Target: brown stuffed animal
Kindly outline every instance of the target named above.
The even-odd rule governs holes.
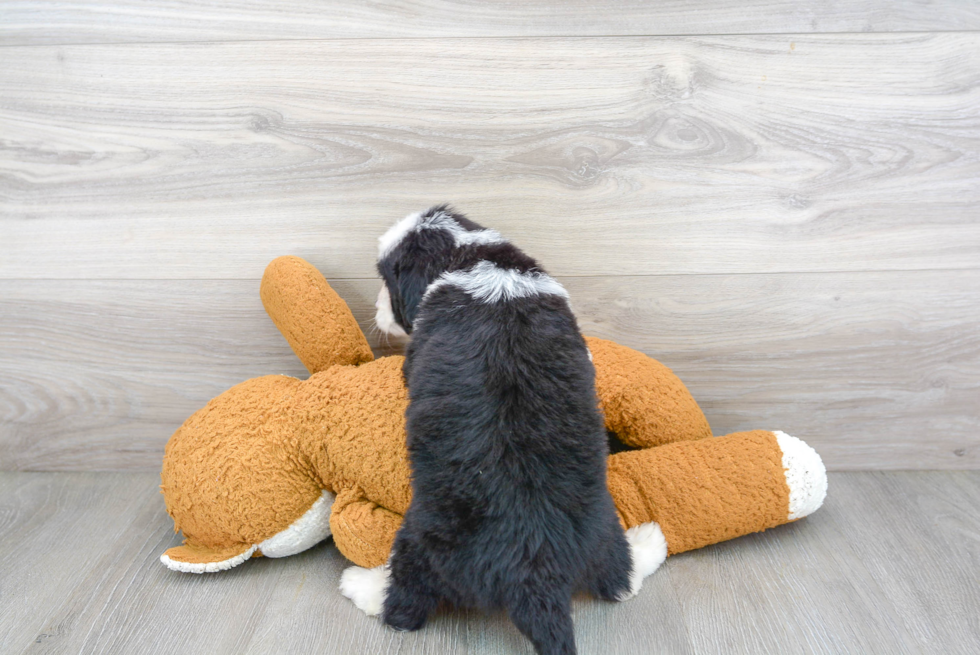
[[[404,428],[407,395],[401,372],[403,357],[375,358],[346,304],[312,265],[294,256],[273,260],[264,274],[260,292],[266,310],[311,374],[306,381],[276,374],[248,380],[222,393],[188,419],[172,436],[165,449],[161,489],[176,530],[184,531],[184,545],[168,549],[160,561],[173,570],[200,573],[229,569],[254,556],[282,557],[303,551],[332,534],[336,545],[349,560],[365,568],[384,564],[411,496]],[[607,426],[626,450],[609,456],[608,484],[625,528],[652,527],[663,545],[657,566],[666,556],[773,527],[813,513],[821,504],[826,492],[826,472],[818,455],[804,442],[779,432],[750,431],[713,439],[706,418],[681,381],[666,367],[643,354],[609,341],[588,337],[596,371],[596,388]]]

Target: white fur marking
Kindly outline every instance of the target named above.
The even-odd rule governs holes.
[[[161,555],[160,560],[167,568],[179,572],[201,574],[228,570],[241,564],[252,556],[258,547],[254,545],[241,554],[223,561],[215,562],[197,563],[183,562],[172,560],[165,554]]]
[[[339,587],[342,594],[354,602],[355,606],[369,616],[379,615],[382,611],[389,581],[390,571],[387,564],[370,569],[354,566],[347,568],[342,574]]]
[[[257,545],[263,556],[274,558],[284,557],[299,553],[317,544],[331,534],[329,523],[332,505],[335,498],[334,494],[323,490],[320,498],[299,518],[292,523],[289,527]]]
[[[378,250],[379,254],[378,258],[381,259],[391,252],[410,232],[414,231],[422,215],[422,212],[415,212],[402,219],[389,229],[378,239],[379,245]]]
[[[486,245],[498,243],[503,243],[505,240],[498,232],[492,229],[486,229],[474,231],[467,231],[452,220],[451,227],[444,228],[452,233],[456,246],[471,245]]]
[[[790,491],[789,498],[788,519],[794,520],[811,514],[821,506],[827,494],[827,479],[825,466],[816,451],[803,441],[780,431],[774,431],[778,445],[782,452],[782,463],[785,470],[785,478]]]
[[[568,299],[568,293],[561,284],[546,274],[534,272],[521,273],[514,269],[503,269],[488,261],[481,261],[468,270],[445,273],[427,287],[423,300],[437,288],[447,285],[456,286],[476,299],[489,304],[500,301],[537,295],[557,295]]]
[[[397,322],[394,317],[390,299],[390,294],[386,284],[383,283],[376,302],[376,310],[375,321],[378,327],[382,332],[394,337],[407,337],[408,335],[404,330]]]
[[[649,522],[633,527],[626,531],[626,538],[630,545],[633,567],[630,578],[630,590],[619,598],[620,602],[634,597],[639,591],[644,578],[656,571],[666,558],[668,549],[666,540],[660,527],[656,522]]]
[[[504,242],[505,240],[497,231],[490,229],[471,231],[465,229],[447,213],[441,211],[423,218],[423,212],[418,212],[411,214],[398,222],[379,238],[379,259],[385,258],[408,234],[425,229],[438,229],[448,231],[453,237],[456,247],[467,245],[484,245]]]

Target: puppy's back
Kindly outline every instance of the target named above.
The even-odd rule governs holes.
[[[594,389],[594,370],[562,287],[538,269],[522,273],[486,263],[456,274],[446,275],[431,288],[421,307],[405,365],[410,398],[407,423],[416,497],[413,507],[427,543],[444,554],[442,565],[450,570],[449,578],[466,604],[507,604],[507,590],[515,581],[528,577],[536,566],[555,566],[576,578],[587,563],[589,550],[603,533],[604,522],[593,520],[607,511],[605,481],[606,441]]]
[[[384,622],[401,629],[418,629],[440,600],[476,607],[506,606],[517,627],[532,640],[538,653],[575,653],[570,608],[571,591],[582,587],[607,600],[623,599],[630,592],[631,554],[605,482],[607,443],[594,387],[595,373],[563,288],[529,257],[494,232],[439,207],[403,219],[380,240],[378,269],[386,283],[379,296],[379,325],[392,323],[413,336],[403,368],[410,396],[406,425],[414,496],[393,546],[384,610]]]

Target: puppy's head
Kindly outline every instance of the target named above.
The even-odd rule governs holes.
[[[379,238],[379,252],[377,268],[383,282],[376,305],[376,323],[383,332],[396,336],[410,335],[421,302],[428,287],[441,275],[459,265],[463,248],[504,242],[497,231],[485,229],[442,204],[423,212],[411,214],[397,223]]]

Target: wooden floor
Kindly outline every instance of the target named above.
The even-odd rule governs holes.
[[[718,434],[754,428],[782,429],[814,445],[832,470],[980,468],[980,98],[980,2],[857,0],[558,1],[396,0],[392,2],[217,0],[12,0],[0,3],[0,470],[156,470],[168,435],[207,400],[249,376],[304,372],[262,311],[256,288],[265,265],[280,254],[302,255],[323,270],[368,328],[376,289],[375,240],[395,219],[436,202],[449,201],[526,249],[567,286],[584,331],[640,349],[670,366],[688,384]]]
[[[526,249],[567,287],[583,331],[642,350],[673,368],[698,398],[716,434],[752,428],[782,429],[811,443],[835,471],[826,507],[802,522],[672,558],[633,601],[616,606],[582,598],[574,606],[582,653],[978,653],[980,644],[980,472],[980,407],[980,3],[973,0],[659,0],[485,2],[481,0],[113,0],[6,0],[0,3],[0,653],[529,653],[528,645],[504,618],[449,610],[416,635],[395,634],[357,612],[335,589],[345,563],[330,543],[284,561],[256,560],[225,574],[200,577],[170,573],[156,559],[175,539],[156,488],[164,443],[179,425],[210,398],[251,376],[306,373],[262,310],[257,283],[271,258],[302,255],[321,269],[368,330],[378,283],[373,269],[375,240],[394,220],[436,202],[449,201]]]
[[[164,549],[177,543],[157,489],[158,476],[142,473],[32,473],[0,472],[0,651],[4,653],[129,653],[328,653],[332,655],[399,653],[453,653],[497,655],[532,652],[528,644],[504,616],[446,610],[416,634],[395,633],[360,613],[336,588],[346,562],[329,541],[301,555],[279,560],[255,559],[227,573],[200,575],[172,573],[157,561]],[[831,474],[827,505],[800,522],[671,558],[646,583],[638,597],[621,605],[581,597],[573,604],[578,646],[582,654],[683,653],[883,653],[980,653],[980,472],[852,472]]]

